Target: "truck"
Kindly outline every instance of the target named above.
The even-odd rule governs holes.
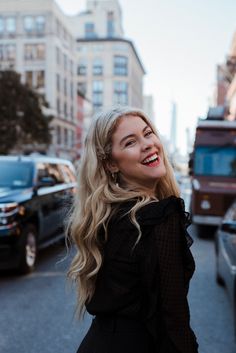
[[[236,121],[219,120],[209,119],[199,119],[196,130],[194,146],[189,163],[192,189],[190,205],[190,211],[192,218],[192,222],[196,225],[198,234],[201,238],[207,235],[206,229],[210,226],[218,226],[227,210],[236,198]]]

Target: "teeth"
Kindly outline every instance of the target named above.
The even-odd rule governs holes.
[[[152,156],[147,158],[142,162],[146,164],[147,163],[149,163],[157,159],[159,157],[157,156],[159,155],[155,154]]]

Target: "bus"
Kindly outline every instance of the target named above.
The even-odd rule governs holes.
[[[197,226],[199,236],[204,237],[205,226],[218,226],[220,223],[226,211],[236,198],[236,121],[200,119],[196,128],[194,147],[190,160],[190,170],[192,189],[190,208],[193,223]]]

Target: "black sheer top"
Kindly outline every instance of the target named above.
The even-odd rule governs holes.
[[[189,215],[185,212],[183,199],[172,196],[160,201],[151,202],[137,211],[136,218],[140,226],[142,235],[137,245],[138,230],[130,219],[129,211],[134,205],[136,201],[129,201],[121,204],[109,222],[108,231],[108,239],[103,248],[103,264],[97,276],[95,292],[91,300],[86,306],[88,312],[93,315],[113,315],[143,320],[147,328],[155,341],[157,352],[174,353],[196,353],[198,345],[196,339],[189,322],[190,318],[187,297],[189,282],[193,274],[195,266],[193,258],[189,248],[193,242],[186,229],[189,224]]]

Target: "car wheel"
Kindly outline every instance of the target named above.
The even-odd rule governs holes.
[[[215,226],[211,226],[207,225],[197,224],[196,226],[196,230],[198,238],[203,239],[212,239],[214,236],[216,227]]]
[[[201,225],[197,224],[196,226],[196,230],[198,238],[202,239],[206,239],[208,236],[208,231],[206,226],[205,225]]]
[[[24,274],[32,272],[34,270],[37,254],[37,242],[36,229],[34,225],[30,224],[24,227],[22,234],[22,242],[20,252],[20,262],[18,268],[20,272],[20,273]]]

